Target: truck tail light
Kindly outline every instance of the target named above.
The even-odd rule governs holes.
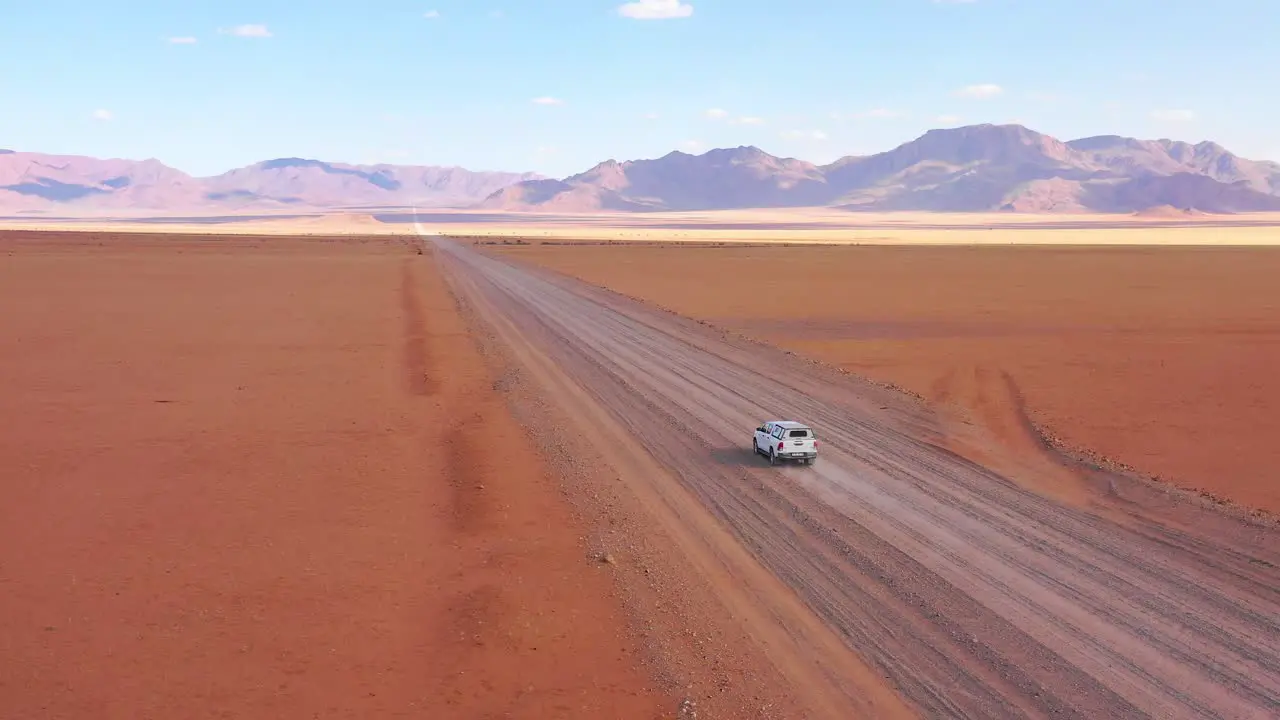
[[[783,442],[779,442],[777,449],[780,451],[784,449],[784,444]]]

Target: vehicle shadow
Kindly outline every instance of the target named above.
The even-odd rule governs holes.
[[[752,448],[748,447],[737,447],[715,448],[711,450],[710,455],[713,461],[720,465],[738,467],[759,467],[768,465],[768,461],[762,456],[753,453]]]

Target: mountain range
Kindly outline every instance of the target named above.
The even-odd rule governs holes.
[[[1131,212],[1165,209],[1219,213],[1280,210],[1280,163],[1246,160],[1209,141],[1193,145],[1171,140],[1144,141],[1116,136],[1100,136],[1065,142],[1018,125],[980,125],[931,131],[892,150],[868,156],[848,156],[824,166],[770,155],[755,147],[721,148],[697,156],[675,151],[659,159],[622,162],[611,160],[565,180],[529,179],[498,191],[481,203],[489,209],[576,212],[596,210],[644,211],[825,206],[854,210],[1081,212]]]
[[[195,178],[152,159],[140,161],[43,154],[0,150],[0,214],[31,213],[146,211],[220,212],[262,212],[287,208],[300,210],[347,207],[453,207],[470,205],[513,183],[542,179],[535,173],[475,172],[455,167],[380,165],[352,165],[297,158],[283,158],[262,162],[212,177]]]
[[[560,181],[528,173],[474,172],[459,168],[387,165],[349,165],[297,158],[270,160],[208,178],[194,178],[154,160],[132,161],[0,151],[0,213],[27,213],[143,211],[231,212],[352,207],[473,207],[504,211],[586,212],[601,211],[639,212],[824,206],[852,210],[1075,212],[1133,213],[1154,211],[1219,213],[1280,211],[1280,163],[1242,159],[1217,144],[1100,136],[1064,142],[1018,125],[978,125],[931,131],[892,150],[874,155],[845,157],[826,165],[773,156],[755,147],[716,149],[696,156],[676,151],[656,159],[604,163]]]

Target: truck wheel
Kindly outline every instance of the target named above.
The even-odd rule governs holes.
[[[760,455],[760,452],[757,440],[753,439],[753,455]]]
[[[769,454],[769,459],[770,465],[776,465],[777,459],[776,455],[772,449],[770,449]]]

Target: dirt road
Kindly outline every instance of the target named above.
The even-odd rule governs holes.
[[[815,715],[841,716],[841,708],[858,707],[883,677],[916,712],[932,717],[1272,717],[1280,712],[1280,531],[1197,508],[1179,507],[1177,524],[1122,478],[1110,478],[1111,496],[1086,510],[1045,498],[944,449],[929,409],[896,394],[572,280],[495,258],[433,237],[455,289],[516,351],[544,360],[535,371],[614,456],[641,453],[662,465],[662,472],[620,471],[624,480],[718,585],[724,606],[747,623],[783,673],[811,697]],[[747,448],[752,427],[767,418],[797,418],[814,424],[823,443],[816,466],[771,469]]]

